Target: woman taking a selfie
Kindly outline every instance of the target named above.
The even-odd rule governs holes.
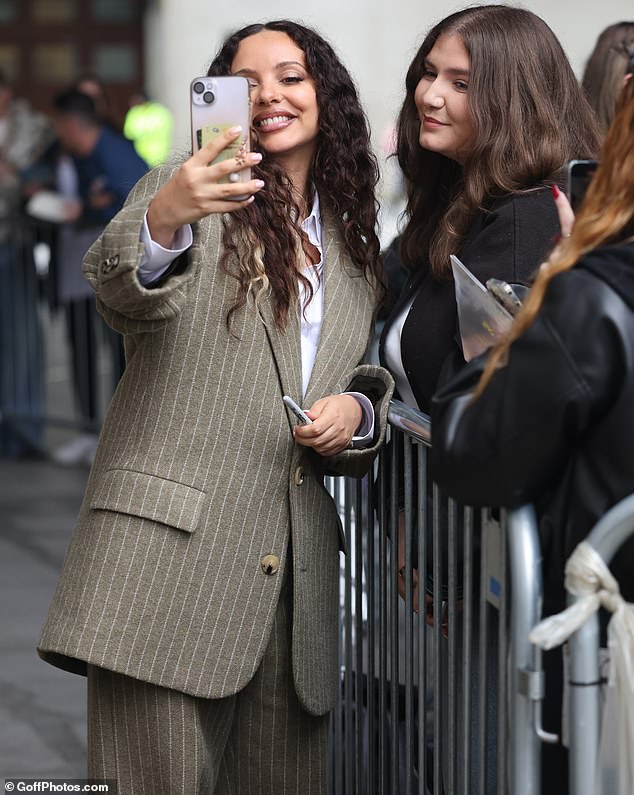
[[[634,401],[634,79],[624,89],[602,150],[601,161],[570,233],[539,272],[530,293],[507,338],[488,355],[476,358],[435,396],[432,409],[432,461],[434,478],[447,493],[470,504],[514,507],[532,501],[538,510],[544,567],[545,615],[558,611],[564,605],[563,578],[566,559],[604,513],[634,490],[634,425],[631,418]],[[626,601],[634,601],[634,542],[630,540],[620,549],[611,566]],[[565,763],[558,772],[544,763],[544,792],[561,792],[566,776]],[[546,727],[552,730],[561,704],[546,699]]]
[[[233,130],[180,165],[153,171],[135,187],[126,204],[86,256],[85,271],[108,323],[125,335],[127,368],[108,413],[83,506],[39,648],[47,662],[88,675],[89,773],[96,778],[118,778],[120,793],[325,793],[326,713],[334,706],[338,684],[337,656],[339,548],[345,546],[335,506],[322,484],[325,471],[363,474],[377,451],[392,386],[388,373],[376,367],[359,365],[369,340],[380,281],[374,195],[377,173],[365,120],[351,78],[328,44],[310,29],[285,21],[244,28],[225,40],[208,74],[246,76],[251,86],[253,153],[207,165],[245,131]],[[287,394],[306,407],[313,424],[299,428],[281,400]],[[254,179],[240,184],[225,179],[249,165]]]

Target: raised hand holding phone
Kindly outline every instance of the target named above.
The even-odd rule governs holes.
[[[164,247],[169,249],[178,229],[187,224],[191,224],[212,213],[233,212],[246,206],[253,201],[254,196],[264,185],[263,180],[253,179],[245,183],[235,183],[225,180],[231,174],[244,169],[244,163],[232,158],[210,165],[225,148],[233,143],[242,133],[242,128],[234,127],[213,139],[180,166],[156,194],[149,205],[147,219],[152,239]],[[247,165],[254,165],[261,161],[260,153],[249,153],[246,158]],[[246,194],[249,198],[235,200]]]

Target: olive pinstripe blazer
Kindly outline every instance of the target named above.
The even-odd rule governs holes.
[[[222,224],[217,216],[206,217],[194,227],[194,246],[166,279],[151,289],[141,286],[135,271],[143,249],[138,236],[147,204],[170,171],[160,168],[144,177],[85,258],[84,272],[96,291],[99,309],[111,325],[125,335],[127,367],[108,410],[84,500],[38,649],[42,659],[81,674],[88,663],[200,697],[220,698],[237,692],[253,677],[268,641],[289,549],[293,557],[293,668],[297,693],[306,710],[319,715],[334,706],[337,684],[338,560],[341,528],[334,504],[322,485],[326,469],[358,475],[368,469],[379,445],[381,431],[370,449],[347,451],[329,461],[292,442],[292,420],[281,399],[285,392],[301,401],[301,363],[299,317],[293,318],[284,334],[276,329],[268,298],[256,310],[251,304],[236,314],[229,334],[224,316],[236,293],[236,282],[220,269]],[[375,409],[380,429],[384,429],[392,383],[386,370],[360,364],[370,335],[375,298],[373,290],[346,257],[334,228],[325,226],[325,301],[321,336],[305,403],[346,389],[355,378],[375,388]],[[260,560],[269,553],[281,558],[280,571],[271,577],[264,572]]]

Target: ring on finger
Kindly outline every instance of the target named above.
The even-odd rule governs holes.
[[[247,150],[246,143],[246,139],[243,139],[242,143],[236,153],[235,159],[238,166],[244,166],[246,162]]]

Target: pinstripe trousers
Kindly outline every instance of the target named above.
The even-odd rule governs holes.
[[[92,778],[117,779],[119,795],[269,795],[274,792],[283,795],[324,795],[326,788],[325,776],[327,716],[312,716],[300,706],[294,687],[291,662],[291,587],[283,586],[270,640],[262,662],[251,682],[237,694],[223,699],[207,700],[147,683],[94,666],[88,667],[88,776]]]

